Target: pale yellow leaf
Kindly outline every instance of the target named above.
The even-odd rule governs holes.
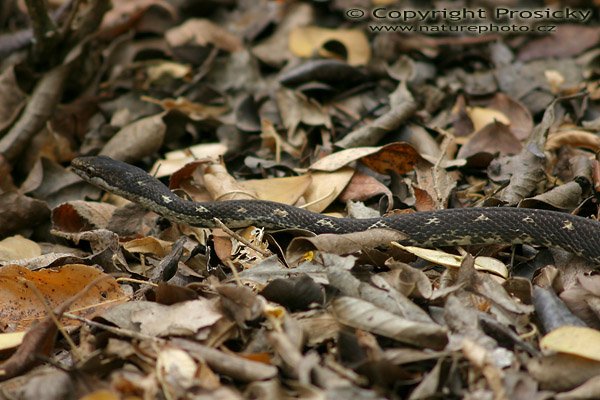
[[[394,242],[392,244],[408,252],[428,261],[450,268],[460,268],[463,258],[462,256],[448,253],[440,250],[435,250],[412,246],[404,246],[398,243]],[[504,264],[498,260],[491,257],[477,256],[479,257],[475,257],[475,263],[474,268],[479,271],[485,272],[489,272],[504,278],[508,278],[508,270]]]
[[[543,337],[540,342],[540,347],[545,350],[574,355],[585,358],[600,361],[600,331],[591,328],[575,326],[563,326],[552,331]]]
[[[0,261],[18,260],[20,259],[33,258],[41,255],[41,249],[38,244],[19,235],[16,235],[0,241]]]
[[[166,76],[171,77],[177,79],[182,79],[191,74],[192,70],[191,66],[187,64],[180,63],[168,61],[153,61],[149,63],[146,69],[147,76],[149,82],[154,82]]]
[[[313,172],[311,184],[305,193],[305,199],[308,205],[304,208],[314,212],[321,212],[327,208],[338,196],[344,189],[350,181],[354,173],[354,168],[346,167],[333,172]]]
[[[474,126],[474,131],[478,131],[487,125],[496,121],[500,122],[505,125],[510,125],[510,121],[508,117],[503,113],[497,110],[488,108],[478,107],[467,107],[466,111]]]
[[[124,244],[123,248],[131,253],[140,253],[151,254],[155,255],[159,257],[164,257],[171,251],[172,243],[149,236],[129,241]]]
[[[1,351],[18,347],[22,342],[24,337],[27,332],[25,331],[18,331],[20,332],[0,333],[0,351]]]
[[[325,43],[334,41],[341,43],[345,48],[347,52],[347,60],[349,65],[364,65],[368,63],[371,57],[371,52],[368,40],[364,32],[358,29],[329,29],[312,26],[307,26],[303,27],[297,27],[290,32],[289,41],[289,49],[295,55],[300,57],[309,58],[317,54],[326,57],[335,58],[335,54],[332,54],[324,48]]]
[[[203,143],[183,149],[172,151],[165,154],[165,159],[161,159],[157,160],[151,169],[150,174],[158,178],[169,176],[183,167],[190,162],[207,158],[217,159],[221,156],[225,154],[228,147],[220,143]]]
[[[240,182],[241,186],[250,191],[257,193],[259,199],[273,201],[290,205],[294,205],[305,192],[312,182],[311,174],[291,177],[275,178],[256,180],[251,180]]]

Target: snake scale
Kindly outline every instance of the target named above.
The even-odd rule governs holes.
[[[271,229],[299,228],[317,233],[347,233],[379,228],[387,228],[400,231],[410,239],[403,243],[428,247],[485,244],[531,244],[564,249],[600,265],[600,222],[594,220],[556,211],[533,209],[501,207],[452,209],[404,214],[365,219],[335,218],[279,203],[255,200],[237,200],[203,203],[181,199],[155,178],[135,166],[103,156],[75,158],[72,162],[72,170],[91,184],[128,199],[173,221],[209,228],[216,226],[215,217],[231,228],[237,228],[255,225]]]

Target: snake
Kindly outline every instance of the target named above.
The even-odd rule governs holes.
[[[258,226],[270,230],[300,229],[318,234],[343,234],[381,228],[399,231],[408,238],[401,244],[434,248],[438,247],[493,244],[528,244],[563,249],[600,265],[600,221],[559,211],[512,207],[476,207],[454,208],[388,215],[376,218],[333,217],[285,204],[264,200],[235,200],[208,202],[198,202],[182,198],[171,191],[160,181],[136,166],[104,156],[82,156],[72,160],[71,169],[84,180],[104,190],[123,197],[172,221],[199,227],[211,228],[220,227],[219,221],[232,229],[250,226]]]

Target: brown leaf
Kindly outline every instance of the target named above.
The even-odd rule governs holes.
[[[8,237],[0,241],[0,262],[30,258],[33,258],[41,255],[41,249],[38,244],[30,240],[26,239],[20,235],[15,235],[17,236]]]
[[[106,228],[116,207],[110,204],[97,202],[71,201],[59,205],[52,210],[52,221],[54,228],[67,232],[80,232],[85,230],[89,230],[101,228]]]
[[[90,282],[104,275],[101,271],[85,265],[74,264],[55,269],[47,269],[34,271],[18,266],[8,266],[0,268],[0,302],[13,305],[0,317],[0,323],[4,330],[20,330],[29,327],[32,323],[45,317],[46,309],[35,294],[20,280],[24,279],[35,286],[50,305],[54,307],[82,291]],[[124,293],[113,278],[107,277],[89,290],[73,304],[72,312],[84,317],[91,318],[118,304],[127,300]],[[80,325],[78,321],[71,320],[64,322],[69,325]]]
[[[242,43],[237,37],[222,27],[206,19],[188,19],[185,23],[173,28],[166,32],[165,38],[171,47],[177,47],[193,45],[198,46],[203,46],[212,45],[220,49],[231,52],[239,51],[242,47]]]
[[[351,200],[354,201],[365,201],[377,195],[382,194],[386,195],[390,203],[392,203],[391,195],[392,196],[391,191],[382,183],[373,177],[360,172],[356,172],[344,190],[339,196],[338,198],[341,202],[345,203]]]
[[[383,147],[375,153],[361,158],[361,162],[376,172],[383,174],[389,174],[391,171],[401,175],[413,170],[418,161],[422,159],[421,157],[413,147],[407,143],[398,142],[400,143],[392,143]]]
[[[327,208],[343,191],[355,172],[353,168],[347,167],[330,173],[314,171],[311,175],[312,180],[304,195],[305,200],[308,204],[305,209],[315,212],[321,212]]]
[[[23,229],[35,226],[47,220],[50,215],[50,211],[45,203],[27,196],[14,192],[6,192],[0,194],[0,235],[4,236]]]
[[[591,150],[595,152],[600,151],[600,137],[595,134],[595,133],[577,129],[569,129],[565,131],[560,131],[550,134],[546,143],[545,149],[549,151],[557,150],[564,146],[581,147]]]
[[[503,155],[520,153],[522,146],[519,141],[513,134],[508,126],[498,121],[496,121],[487,125],[472,135],[466,143],[461,148],[457,155],[460,158],[468,158],[482,152],[494,154],[498,152]]]
[[[276,279],[271,282],[259,293],[268,300],[282,305],[292,311],[305,310],[312,304],[316,304],[321,305],[324,301],[324,292],[322,287],[314,282],[308,275],[302,275],[289,279]]]
[[[535,59],[555,57],[561,57],[565,58],[577,55],[597,44],[600,40],[600,29],[596,26],[591,26],[568,24],[561,24],[554,34],[541,37],[528,43],[520,49],[517,58],[522,61],[527,61]]]
[[[116,133],[107,144],[103,148],[100,154],[119,160],[133,162],[138,160],[148,155],[153,154],[162,146],[166,130],[166,126],[163,120],[163,114],[158,114],[143,118],[123,127],[120,131]]]
[[[18,84],[15,74],[14,67],[10,67],[5,69],[0,75],[0,93],[4,94],[0,98],[0,131],[2,131],[11,125],[17,117],[19,113],[23,108],[25,104],[25,93],[23,93]]]
[[[121,327],[152,336],[187,335],[194,335],[200,330],[211,326],[224,316],[215,307],[214,302],[203,298],[195,299],[167,306],[156,303],[144,301],[129,302],[115,307],[104,313],[101,317]]]
[[[448,340],[446,330],[437,324],[431,323],[416,322],[405,319],[375,306],[365,301],[348,297],[341,297],[334,300],[331,306],[332,312],[340,323],[361,329],[406,343],[420,347],[436,349],[440,349],[444,348]]]
[[[310,174],[296,176],[279,178],[271,178],[256,180],[248,180],[240,182],[241,186],[253,193],[257,193],[258,198],[262,200],[268,200],[291,205],[295,205],[298,201],[305,193],[312,183],[312,178]]]
[[[286,255],[289,260],[296,260],[301,258],[308,252],[316,249],[323,252],[343,255],[388,244],[394,241],[401,241],[408,238],[399,231],[384,229],[372,229],[367,231],[344,234],[323,234],[313,237],[303,238],[299,237],[292,240],[286,251]]]
[[[221,297],[221,304],[225,311],[242,327],[246,326],[245,322],[254,320],[261,315],[264,305],[264,299],[255,295],[248,287],[237,287],[229,285],[223,285],[216,288]]]

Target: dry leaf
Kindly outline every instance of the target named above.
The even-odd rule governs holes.
[[[547,350],[582,357],[600,362],[600,331],[586,327],[574,326],[562,326],[545,335],[540,341],[540,348]]]
[[[24,259],[37,257],[41,255],[41,247],[36,243],[19,235],[15,236],[9,237],[0,241],[0,262]]]
[[[439,265],[452,268],[460,268],[464,258],[465,257],[452,254],[438,250],[434,250],[411,246],[404,246],[398,243],[392,243],[393,245],[419,257]],[[481,271],[489,272],[504,278],[504,279],[508,279],[508,270],[506,266],[496,259],[489,257],[479,256],[475,258],[475,269]]]
[[[339,42],[344,46],[347,54],[347,60],[350,65],[364,65],[368,63],[370,58],[371,52],[368,41],[362,30],[344,29],[329,29],[312,26],[298,27],[290,31],[289,42],[290,51],[295,55],[300,57],[309,58],[317,54],[324,56],[330,55],[330,52],[325,47],[328,42]],[[335,53],[332,58],[337,58]]]
[[[276,178],[272,178],[257,180],[249,180],[240,182],[241,186],[252,193],[257,193],[259,199],[264,200],[268,200],[286,204],[293,205],[303,196],[312,183],[312,179],[311,175],[301,175],[292,177]]]
[[[222,27],[206,19],[197,19],[191,18],[184,23],[171,29],[165,33],[165,38],[170,47],[177,47],[193,45],[200,46],[212,45],[220,49],[231,52],[239,51],[242,47],[242,43],[238,38]]]
[[[376,307],[372,304],[362,300],[349,297],[339,297],[332,302],[331,309],[332,313],[340,323],[377,334],[416,346],[434,349],[440,349],[444,348],[448,341],[446,329],[434,323],[415,322],[398,316],[382,309]]]
[[[131,253],[142,253],[154,255],[160,258],[165,257],[171,250],[172,246],[171,242],[164,241],[154,237],[147,237],[131,240],[123,244],[123,248]]]
[[[216,309],[212,301],[201,298],[196,300],[192,300],[167,306],[156,303],[144,301],[129,302],[115,307],[103,314],[103,318],[121,327],[152,336],[193,335],[203,328],[211,326],[217,322],[223,316]]]
[[[475,132],[480,130],[487,125],[493,123],[497,121],[505,125],[510,125],[510,121],[508,117],[503,113],[497,110],[488,108],[476,107],[467,107],[467,113],[473,123],[474,128]]]
[[[112,139],[105,145],[100,154],[119,160],[133,162],[141,158],[154,153],[162,146],[166,129],[162,114],[147,117],[136,121],[124,127],[112,137]]]
[[[169,176],[181,169],[186,165],[196,160],[201,160],[207,158],[218,159],[224,155],[227,151],[227,147],[223,144],[219,143],[204,143],[195,145],[182,150],[171,151],[165,154],[165,158],[157,160],[148,173],[158,178]]]
[[[90,319],[106,310],[127,300],[123,291],[113,278],[94,268],[85,265],[73,264],[56,269],[45,269],[37,271],[31,271],[26,268],[18,266],[10,266],[0,267],[0,303],[5,304],[12,304],[0,317],[0,324],[7,331],[21,330],[26,328],[36,321],[46,317],[47,311],[33,291],[26,286],[23,280],[35,286],[52,308],[64,302],[84,289],[90,282],[105,275],[105,279],[90,289],[78,300],[71,306],[71,312]],[[69,320],[64,323],[70,325],[80,325],[79,321]]]
[[[343,168],[331,173],[315,171],[311,174],[312,179],[311,183],[304,194],[305,199],[307,203],[306,209],[315,212],[321,212],[327,208],[339,195],[344,189],[350,181],[354,173],[354,169],[350,168]]]
[[[422,158],[414,148],[410,144],[399,142],[389,144],[384,146],[374,153],[361,158],[361,162],[376,172],[383,174],[390,174],[392,171],[398,174],[404,174],[412,170],[415,166]]]

